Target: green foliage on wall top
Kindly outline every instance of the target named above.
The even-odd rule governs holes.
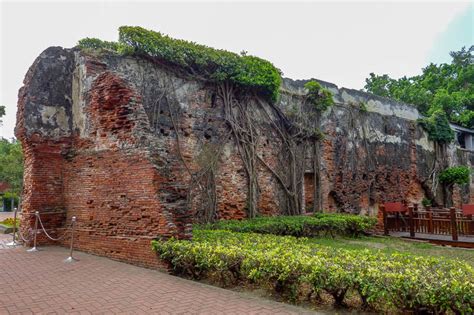
[[[438,110],[433,112],[431,116],[426,118],[420,119],[419,122],[422,126],[428,133],[428,138],[433,141],[444,144],[449,143],[454,139],[454,132],[451,128],[446,114],[443,110]]]
[[[101,40],[97,38],[86,38],[79,40],[78,47],[90,49],[95,49],[99,50],[99,49],[115,51],[117,52],[120,48],[120,44],[116,42],[106,41]]]
[[[448,184],[456,184],[461,185],[469,183],[470,173],[470,169],[466,166],[456,166],[454,167],[450,167],[442,171],[439,176],[439,180],[441,183]]]
[[[314,105],[315,109],[319,111],[324,111],[334,104],[332,93],[326,88],[322,87],[320,83],[314,80],[311,80],[304,85],[305,89],[309,92],[306,93],[307,101]]]
[[[245,90],[255,91],[268,100],[276,101],[281,83],[281,71],[268,61],[257,57],[244,54],[240,55],[232,52],[212,48],[192,42],[175,39],[161,33],[139,27],[123,26],[119,28],[119,42],[108,42],[93,38],[87,38],[80,40],[78,44],[80,48],[109,50],[124,54],[139,54],[150,56],[168,64],[179,67],[191,75],[203,78],[215,83],[230,82]]]

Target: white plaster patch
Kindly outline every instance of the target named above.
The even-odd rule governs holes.
[[[387,116],[391,116],[393,115],[405,119],[413,121],[418,119],[420,116],[416,108],[394,104],[383,103],[379,101],[375,100],[369,100],[367,103],[367,110],[370,112],[375,112]]]
[[[40,111],[41,115],[42,124],[47,125],[56,126],[62,131],[66,131],[67,133],[68,127],[68,118],[65,110],[63,107],[49,106],[43,106]]]
[[[367,111],[379,113],[379,114],[388,116],[393,114],[389,106],[384,105],[382,102],[374,100],[369,100],[366,105]]]
[[[388,135],[384,133],[377,129],[370,129],[366,126],[364,126],[365,132],[367,136],[367,140],[370,142],[376,142],[387,143],[400,144],[404,142],[401,138],[401,137],[393,135]]]
[[[357,103],[357,99],[348,93],[344,90],[343,89],[341,96],[344,102],[347,103]]]
[[[415,144],[421,147],[425,150],[432,152],[434,151],[434,146],[433,142],[429,140],[427,134],[423,133],[423,137],[420,138],[415,140]]]

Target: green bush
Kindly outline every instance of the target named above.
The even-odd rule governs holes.
[[[162,259],[170,264],[177,273],[199,279],[204,277],[227,284],[238,284],[247,283],[270,289],[290,298],[309,299],[313,296],[325,293],[332,295],[336,304],[343,304],[349,292],[358,295],[361,305],[366,308],[383,312],[397,311],[423,311],[438,313],[450,310],[460,314],[471,314],[474,307],[474,270],[468,264],[455,260],[421,257],[405,254],[387,254],[365,250],[360,251],[339,249],[318,245],[306,238],[223,231],[196,230],[192,241],[171,239],[167,241],[153,241],[152,246]]]
[[[307,82],[304,86],[307,91],[306,97],[308,102],[310,102],[314,106],[316,110],[320,111],[324,111],[334,104],[333,96],[331,92],[326,88],[322,87],[320,83],[314,80],[312,80]]]
[[[299,237],[303,236],[310,237],[325,235],[357,236],[367,233],[376,226],[377,220],[369,217],[345,214],[323,214],[319,213],[312,216],[288,216],[266,217],[261,217],[239,221],[237,220],[230,220],[195,226],[199,229],[225,230],[237,232],[249,232],[280,235],[289,235]]]
[[[423,207],[432,206],[432,202],[431,200],[427,198],[423,198],[422,202],[421,202],[423,206]]]
[[[228,51],[215,49],[188,41],[175,39],[157,32],[138,27],[122,26],[119,30],[119,43],[109,42],[88,38],[80,40],[78,46],[83,49],[103,49],[115,51],[122,54],[141,54],[149,56],[171,65],[176,66],[191,75],[201,77],[214,83],[230,82],[245,90],[251,90],[257,92],[265,98],[272,101],[277,99],[281,82],[281,71],[272,65],[269,61],[253,56],[241,55]]]
[[[419,120],[420,125],[427,131],[429,140],[436,141],[440,143],[450,143],[454,138],[454,132],[451,128],[446,113],[441,110],[434,111],[430,117],[424,118]]]
[[[81,48],[94,49],[99,50],[103,49],[104,50],[108,50],[116,52],[119,50],[119,43],[115,42],[108,41],[104,41],[96,38],[86,38],[79,40],[78,45]]]
[[[441,183],[448,184],[457,184],[461,185],[469,183],[470,171],[469,167],[465,166],[456,166],[454,167],[450,167],[443,170],[439,175],[439,180]]]

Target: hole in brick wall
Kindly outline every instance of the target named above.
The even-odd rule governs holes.
[[[216,103],[216,95],[214,92],[211,96],[211,107],[215,107]]]
[[[335,191],[331,191],[328,195],[328,203],[330,210],[331,210],[335,212],[342,206],[342,203],[338,197],[336,192]]]
[[[210,140],[212,137],[212,129],[207,129],[204,133],[204,135],[205,139]]]

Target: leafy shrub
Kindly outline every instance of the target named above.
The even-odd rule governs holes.
[[[358,236],[368,232],[375,227],[377,220],[369,217],[345,214],[323,214],[319,213],[312,216],[288,216],[266,217],[261,217],[239,221],[237,220],[229,220],[197,226],[196,228],[201,229],[227,230],[237,232],[249,232],[280,235],[289,235],[299,237],[303,236],[309,237],[325,235]]]
[[[454,138],[454,131],[451,129],[446,113],[441,110],[435,110],[430,117],[424,118],[419,120],[419,122],[424,129],[428,132],[428,138],[432,141],[436,141],[440,143],[450,143]]]
[[[470,169],[466,166],[457,166],[455,167],[451,167],[447,168],[440,173],[439,176],[439,180],[441,183],[448,184],[457,184],[461,185],[469,183]]]
[[[432,201],[431,200],[427,198],[423,198],[422,202],[421,202],[424,207],[430,206],[432,205]]]
[[[86,38],[79,41],[80,48],[113,50],[123,54],[143,54],[180,68],[191,75],[198,76],[215,83],[226,82],[231,82],[243,89],[248,89],[260,93],[263,97],[273,101],[277,99],[281,82],[281,71],[275,67],[268,61],[254,56],[242,55],[227,51],[214,49],[206,46],[183,40],[174,39],[160,33],[139,27],[123,26],[119,28],[119,43],[108,42],[97,39]]]
[[[406,254],[388,254],[366,250],[347,250],[318,245],[306,238],[223,231],[196,230],[192,241],[171,239],[165,242],[155,241],[151,245],[163,260],[171,264],[175,272],[197,278],[205,277],[228,283],[237,284],[243,281],[265,287],[291,297],[307,297],[327,293],[333,296],[336,304],[344,304],[347,292],[357,293],[363,306],[367,308],[383,312],[398,310],[426,311],[436,313],[445,312],[449,310],[462,314],[471,314],[474,307],[474,269],[466,263],[449,259],[420,257]]]
[[[326,88],[322,87],[320,83],[314,80],[311,80],[304,85],[305,89],[309,92],[306,93],[307,101],[314,105],[315,109],[319,111],[324,111],[334,104],[332,93]]]
[[[79,39],[78,45],[79,47],[84,48],[100,50],[100,49],[113,51],[117,52],[119,49],[119,43],[115,42],[108,41],[104,41],[97,38],[85,38],[80,40]]]
[[[6,218],[6,219],[0,222],[0,224],[6,225],[7,226],[11,226],[11,228],[14,224],[14,219],[12,218]],[[17,226],[19,225],[19,221],[17,221]]]

